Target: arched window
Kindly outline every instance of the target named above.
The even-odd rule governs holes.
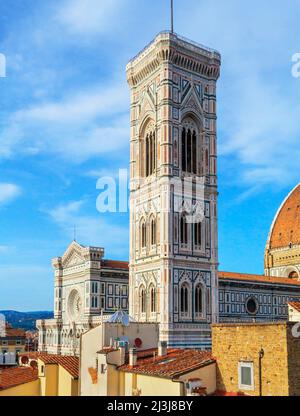
[[[194,224],[194,244],[199,247],[201,247],[202,243],[202,223],[200,222]]]
[[[299,277],[297,272],[296,271],[292,271],[289,275],[288,277],[291,279],[298,279]]]
[[[156,245],[157,241],[157,235],[156,222],[155,218],[152,218],[150,223],[151,231],[151,246]]]
[[[156,169],[156,137],[155,132],[150,132],[146,135],[145,144],[145,148],[146,146],[145,153],[145,176],[148,177],[154,174]]]
[[[142,248],[146,248],[147,244],[147,231],[146,222],[144,221],[142,221],[141,226],[141,246]]]
[[[188,226],[186,218],[186,214],[182,214],[181,218],[180,219],[180,240],[181,244],[187,245],[188,243]]]
[[[200,284],[196,286],[195,293],[195,313],[198,314],[202,314],[203,312],[203,296],[202,287]]]
[[[144,287],[142,287],[142,289],[140,291],[140,299],[141,313],[146,313],[146,291]]]
[[[182,171],[186,173],[197,174],[197,134],[195,124],[191,121],[186,121],[185,126],[182,130],[181,137],[181,157]]]
[[[156,311],[156,290],[154,286],[152,286],[150,290],[150,307],[151,313],[155,313]]]
[[[189,312],[189,285],[186,283],[182,285],[180,292],[180,310],[182,314],[188,314]]]

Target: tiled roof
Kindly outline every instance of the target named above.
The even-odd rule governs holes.
[[[272,249],[288,247],[290,243],[295,244],[300,244],[300,185],[298,185],[290,194],[284,202],[278,213],[272,228],[270,236],[269,248]]]
[[[218,274],[219,275],[219,279],[224,281],[229,280],[237,280],[253,282],[262,283],[271,283],[275,284],[292,285],[300,286],[300,281],[294,279],[290,279],[285,277],[273,277],[261,275],[256,275],[239,273],[225,272],[220,271]]]
[[[100,354],[108,354],[114,352],[118,351],[117,350],[116,348],[110,347],[105,347],[101,350],[97,352]]]
[[[247,397],[249,396],[244,393],[240,392],[229,392],[221,391],[217,391],[212,395],[215,396],[219,396],[226,397],[224,396],[231,397]]]
[[[39,355],[39,353],[37,352],[31,352],[33,351],[29,352],[19,353],[18,356],[21,357],[25,356],[29,358],[30,359],[37,359]]]
[[[3,390],[34,381],[38,379],[38,373],[37,369],[33,369],[30,367],[14,367],[12,368],[7,368],[0,371],[0,390]]]
[[[296,311],[300,312],[300,302],[290,302],[287,304],[296,310]]]
[[[18,329],[14,328],[13,329],[11,325],[7,323],[6,325],[5,332],[6,337],[26,337],[26,332],[22,329]]]
[[[215,362],[215,361],[210,352],[206,351],[174,349],[168,349],[168,355],[161,357],[157,357],[157,349],[156,352],[156,356],[153,355],[153,350],[148,350],[148,357],[145,350],[143,358],[141,352],[138,356],[137,365],[133,367],[127,364],[124,365],[117,368],[121,371],[132,373],[159,377],[162,378],[175,378],[181,375]]]
[[[102,265],[104,268],[121,269],[128,270],[129,268],[129,263],[125,261],[106,260],[105,260],[102,261]]]
[[[79,377],[79,358],[74,356],[67,356],[66,356],[41,353],[37,357],[46,364],[56,364],[62,366],[72,377],[77,378]]]

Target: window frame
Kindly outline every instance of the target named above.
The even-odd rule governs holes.
[[[240,361],[238,364],[238,382],[239,388],[240,390],[253,391],[255,390],[254,371],[254,363],[249,361]],[[243,382],[242,377],[242,368],[250,368],[251,374],[250,372],[251,381],[251,385],[247,385],[242,383]]]

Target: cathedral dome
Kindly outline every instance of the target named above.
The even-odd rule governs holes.
[[[273,222],[271,229],[267,246],[268,250],[278,249],[282,248],[291,247],[296,245],[300,245],[300,184],[298,184],[285,200],[278,211]]]

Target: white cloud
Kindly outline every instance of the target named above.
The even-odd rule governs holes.
[[[74,225],[76,228],[76,237],[79,243],[86,245],[91,245],[104,247],[111,257],[112,256],[120,258],[120,254],[125,260],[128,256],[127,248],[129,241],[129,232],[127,226],[118,225],[116,221],[112,221],[104,214],[89,215],[84,214],[86,206],[84,207],[85,202],[81,200],[82,201],[75,201],[62,205],[60,205],[49,210],[47,212],[51,219],[60,227],[64,234],[71,240],[74,236]],[[110,214],[116,216],[119,214]]]
[[[300,81],[291,77],[291,57],[300,47],[295,35],[297,25],[295,16],[300,13],[300,5],[288,0],[289,6],[277,0],[272,3],[272,7],[266,2],[255,0],[250,3],[233,0],[197,3],[191,0],[187,0],[177,17],[178,30],[183,29],[188,37],[218,49],[222,54],[221,78],[218,82],[218,100],[219,154],[227,157],[221,159],[223,171],[228,175],[227,166],[228,157],[235,161],[235,169],[231,170],[231,182],[250,189],[249,196],[255,191],[260,192],[265,185],[275,184],[281,186],[289,186],[300,178],[300,170],[291,164],[291,158],[297,161],[300,155],[299,138],[299,123],[300,105],[299,101]],[[195,25],[185,25],[189,18],[193,3],[193,19],[201,21],[201,30]]]
[[[78,163],[99,155],[120,150],[129,146],[129,117],[127,113],[130,101],[126,83],[122,84],[117,82],[109,86],[103,87],[97,86],[93,90],[83,91],[72,96],[66,96],[60,101],[46,103],[18,111],[8,119],[2,133],[2,139],[0,145],[0,158],[8,158],[15,157],[20,154],[33,155],[41,153],[58,155],[68,161]]]
[[[62,8],[59,11],[56,18],[66,27],[69,32],[82,35],[99,34],[103,34],[111,31],[119,22],[117,17],[122,11],[126,3],[124,0],[69,0],[64,3]]]
[[[10,248],[11,247],[0,245],[0,254],[5,254],[9,252]]]
[[[21,193],[21,188],[18,186],[14,184],[6,183],[0,183],[0,206],[5,205],[11,202],[17,198]]]
[[[110,116],[126,111],[129,105],[129,92],[125,82],[120,82],[107,86],[95,86],[91,89],[64,98],[60,101],[43,104],[27,109],[19,111],[14,115],[15,121],[30,121],[50,123],[69,124],[79,124],[85,122],[90,122],[99,117]]]

